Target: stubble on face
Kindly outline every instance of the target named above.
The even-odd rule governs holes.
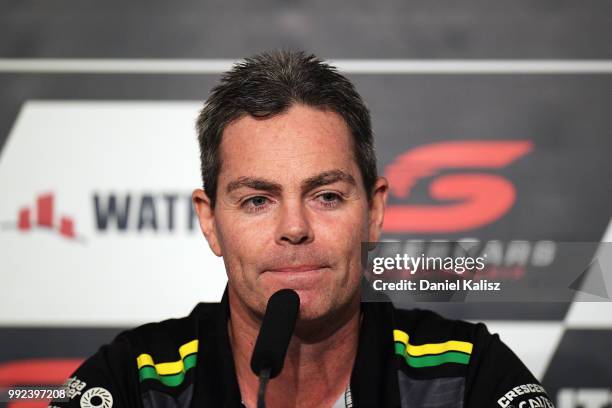
[[[334,112],[294,104],[287,112],[269,118],[259,119],[246,115],[233,122],[225,129],[220,149],[222,166],[219,176],[215,214],[215,227],[229,279],[230,297],[237,297],[244,308],[260,319],[263,315],[268,298],[278,289],[289,288],[297,291],[301,298],[300,320],[304,325],[326,319],[349,308],[358,307],[361,242],[368,240],[368,202],[359,169],[354,158],[350,132],[344,120]]]

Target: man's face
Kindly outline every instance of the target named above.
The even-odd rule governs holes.
[[[289,288],[297,291],[301,299],[300,320],[313,320],[329,315],[357,297],[360,279],[360,260],[361,242],[378,239],[378,230],[370,232],[372,224],[382,220],[372,220],[360,172],[354,158],[350,131],[342,117],[333,112],[294,104],[287,112],[265,119],[257,119],[247,115],[231,123],[224,131],[220,150],[222,163],[218,181],[216,208],[210,210],[208,228],[203,211],[198,210],[203,229],[214,252],[223,257],[228,275],[230,291],[252,312],[262,316],[269,298],[278,289]]]

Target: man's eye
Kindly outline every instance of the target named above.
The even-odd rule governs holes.
[[[342,201],[342,197],[339,194],[331,192],[326,192],[317,196],[317,200],[321,203],[320,204],[326,208],[332,208],[336,206]]]
[[[251,212],[255,212],[260,211],[266,208],[266,203],[267,205],[269,201],[267,197],[261,196],[257,196],[246,199],[242,204],[242,207],[246,209],[247,211]]]
[[[260,206],[264,205],[267,201],[268,200],[264,197],[260,196],[251,198],[250,199],[246,201],[250,201],[254,206]]]

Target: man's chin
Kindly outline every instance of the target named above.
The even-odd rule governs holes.
[[[306,341],[320,341],[335,332],[349,320],[355,313],[359,313],[359,306],[353,311],[352,304],[335,304],[335,302],[323,302],[320,298],[318,302],[309,302],[307,298],[305,302],[301,303],[299,317],[294,332],[299,337]]]

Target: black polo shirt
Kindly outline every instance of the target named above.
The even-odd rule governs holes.
[[[411,408],[426,407],[453,408],[468,407],[529,408],[553,406],[540,384],[510,349],[495,335],[490,334],[484,325],[446,319],[428,310],[397,310],[389,303],[361,303],[363,319],[360,330],[358,350],[350,381],[352,407]],[[51,406],[88,408],[97,407],[172,408],[241,407],[241,400],[227,328],[229,313],[228,290],[220,303],[199,303],[188,317],[147,324],[122,333],[110,344],[104,346],[84,363],[67,381],[70,398],[69,402],[54,402]]]

